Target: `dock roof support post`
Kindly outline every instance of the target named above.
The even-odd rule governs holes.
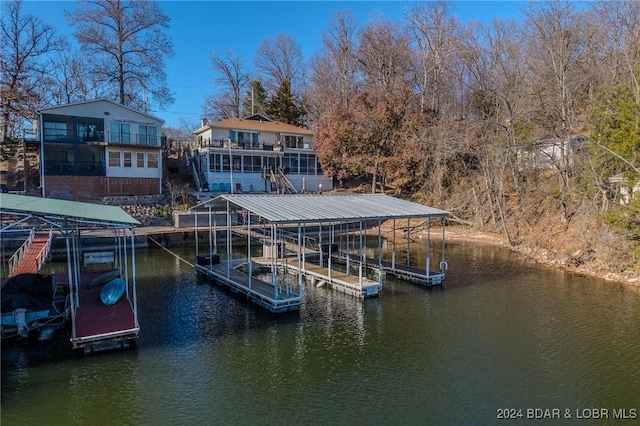
[[[411,233],[410,224],[410,218],[408,218],[407,221],[407,258],[406,262],[407,266],[410,266],[410,231]]]
[[[132,264],[132,272],[133,300],[133,304],[134,320],[137,327],[139,326],[138,322],[137,311],[137,288],[136,277],[136,273],[135,244],[135,234],[134,229],[132,226],[130,229],[131,242]]]
[[[209,225],[208,227],[209,231],[208,235],[209,239],[209,269],[211,270],[213,267],[213,259],[212,261],[213,256],[211,254],[213,253],[212,248],[212,215],[211,206],[209,206],[208,213],[208,219]],[[197,233],[196,231],[196,239],[198,238]],[[197,216],[197,211],[196,213],[196,218]]]
[[[272,255],[271,270],[272,280],[272,284],[274,288],[274,295],[276,300],[279,299],[278,276],[277,267],[278,249],[276,235],[277,230],[275,224],[271,224],[271,239]]]
[[[304,261],[303,256],[304,258],[304,241],[303,241],[301,225],[302,224],[298,223],[298,251],[297,255],[298,269],[298,294],[302,297],[302,291],[303,285],[302,280],[303,274],[302,269],[302,265]]]
[[[230,273],[232,257],[231,252],[231,218],[230,205],[229,200],[226,201],[227,229],[226,241],[227,249],[227,278],[230,279]]]
[[[198,225],[197,223],[198,211],[194,212],[194,228],[195,248],[196,259],[199,253],[198,248],[198,233],[197,235]]]
[[[333,230],[334,232],[333,224],[329,224],[330,230],[330,232],[328,248],[328,274],[329,280],[331,283],[332,276],[331,272],[332,262],[332,258]]]
[[[430,275],[430,239],[431,221],[431,217],[428,217],[427,222],[427,234],[426,249],[426,253],[425,272],[427,277],[431,276]]]
[[[251,230],[250,226],[251,220],[251,213],[252,212],[248,211],[246,216],[247,220],[247,250],[248,268],[248,272],[249,276],[248,279],[249,289],[253,288],[252,287],[252,272],[251,249],[251,233],[250,235]]]
[[[214,245],[213,250],[214,248],[214,253],[218,254],[217,237],[217,230],[216,219],[216,215],[214,212],[213,221],[213,241]]]
[[[442,259],[440,263],[440,269],[443,274],[445,270],[446,270],[448,266],[446,261],[445,260],[445,234],[446,222],[446,218],[447,217],[443,216],[442,221]]]
[[[392,251],[392,268],[395,269],[396,257],[396,221],[394,217],[393,222],[392,245],[393,246]]]
[[[379,284],[381,287],[382,283],[382,274],[383,270],[382,265],[382,248],[381,227],[381,221],[379,218],[378,223],[378,272]]]
[[[346,226],[346,250],[345,248],[346,254],[346,274],[349,275],[350,273],[350,252],[349,247],[350,235],[349,231],[350,231],[349,227],[349,223],[347,221]]]
[[[79,289],[73,285],[71,262],[72,260],[69,238],[69,231],[63,231],[65,236],[66,251],[67,257],[67,265],[68,277],[70,293],[70,304],[72,320],[72,338],[76,338],[76,331],[75,316],[79,301],[78,297]]]
[[[322,268],[324,264],[322,245],[322,222],[319,223],[318,234],[318,239],[319,259],[319,264]]]
[[[362,236],[363,230],[363,223],[361,219],[359,222],[359,242],[360,240],[359,249],[359,283],[360,289],[362,289],[363,269],[363,234]]]

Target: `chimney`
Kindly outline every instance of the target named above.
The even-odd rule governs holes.
[[[201,127],[204,127],[208,125],[208,121],[207,118],[201,118]]]

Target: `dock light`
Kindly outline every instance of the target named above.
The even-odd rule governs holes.
[[[323,187],[321,182],[319,185],[319,192],[322,193],[322,187]]]

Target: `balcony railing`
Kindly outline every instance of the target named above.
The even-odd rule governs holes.
[[[282,151],[283,144],[277,141],[266,143],[267,142],[247,141],[235,141],[228,139],[218,139],[204,138],[199,142],[200,148],[212,148],[235,149],[271,151],[277,152]],[[312,150],[310,143],[306,142],[303,148],[299,149]]]
[[[44,142],[69,143],[75,144],[80,143],[107,143],[131,145],[160,146],[160,136],[153,136],[145,134],[108,132],[102,131],[96,131],[89,133],[79,133],[71,131],[50,133],[48,135],[45,128]]]
[[[105,176],[105,162],[81,162],[77,163],[71,162],[66,162],[46,161],[45,170],[45,174],[50,175],[63,175],[86,176]]]

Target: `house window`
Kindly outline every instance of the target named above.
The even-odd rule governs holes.
[[[109,154],[109,166],[112,167],[121,167],[121,159],[120,152],[114,151],[110,151]]]
[[[159,146],[158,139],[158,134],[156,126],[148,126],[140,125],[139,128],[138,143],[146,145]]]
[[[158,168],[158,154],[156,153],[149,153],[147,157],[147,164],[148,168]]]
[[[116,143],[131,143],[130,136],[130,125],[127,123],[110,123],[110,137],[108,141]]]
[[[243,171],[250,173],[257,173],[261,172],[262,168],[262,157],[258,156],[244,156],[244,167]]]
[[[138,153],[136,154],[137,166],[139,168],[144,168],[145,164],[145,158],[144,153]]]
[[[309,154],[300,154],[300,174],[311,175],[315,175],[316,173],[315,167],[316,163],[316,156]]]
[[[249,132],[229,130],[229,137],[232,141],[240,144],[244,144],[250,146],[254,144],[258,144],[258,136],[259,138],[258,132]]]
[[[303,138],[302,136],[292,135],[284,135],[284,146],[287,148],[303,149]]]
[[[44,122],[44,138],[49,141],[54,140],[67,140],[67,124],[63,122]]]
[[[290,154],[288,153],[284,155],[283,162],[283,169],[284,167],[286,173],[293,174],[297,174],[299,173],[298,168],[298,154]]]
[[[220,154],[210,154],[209,157],[209,171],[214,172],[218,172],[222,171],[220,156]]]
[[[126,152],[126,151],[123,153],[124,157],[124,167],[132,167],[132,153],[130,152]]]

